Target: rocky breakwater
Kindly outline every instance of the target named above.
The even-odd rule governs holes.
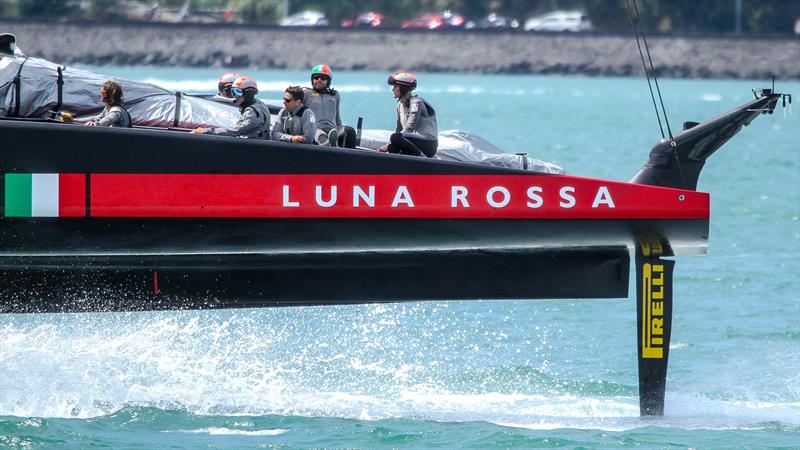
[[[461,31],[427,31],[320,29],[178,24],[82,23],[34,22],[0,20],[0,31],[17,34],[19,47],[27,54],[65,64],[122,65],[159,65],[163,66],[306,69],[323,61],[340,70],[366,70],[387,71],[406,69],[421,71],[450,72],[540,74],[574,74],[616,76],[642,75],[641,60],[633,37],[623,35]],[[800,79],[800,39],[793,37],[652,36],[647,39],[658,75],[673,77],[778,79]]]

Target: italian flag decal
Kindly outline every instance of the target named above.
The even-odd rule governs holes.
[[[8,217],[82,217],[86,215],[86,176],[82,174],[28,174],[6,173],[4,179],[4,198],[5,202],[4,215]]]

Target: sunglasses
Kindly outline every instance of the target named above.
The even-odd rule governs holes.
[[[283,97],[283,102],[288,102],[286,103],[294,101],[294,99],[290,97],[290,98]]]
[[[326,78],[325,76],[319,75],[314,75],[310,78],[315,81],[318,80],[325,80]]]
[[[235,87],[230,89],[231,92],[233,96],[239,97],[243,96],[243,90],[240,88],[235,88]]]

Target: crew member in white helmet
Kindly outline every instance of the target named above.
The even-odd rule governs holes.
[[[415,74],[408,72],[398,72],[388,77],[388,84],[392,86],[392,92],[397,101],[397,123],[395,133],[391,135],[389,143],[379,148],[380,152],[397,153],[418,156],[434,157],[438,147],[438,130],[435,111],[431,105],[424,99],[411,93],[417,86],[417,80]]]
[[[196,134],[209,134],[257,139],[269,139],[271,122],[269,110],[264,104],[254,98],[258,91],[256,80],[246,76],[242,76],[231,82],[230,91],[234,104],[239,107],[241,117],[233,128],[208,128],[198,127],[191,131]],[[222,89],[219,94],[223,94]]]

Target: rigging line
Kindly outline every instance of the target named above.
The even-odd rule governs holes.
[[[629,0],[626,0],[626,5],[628,12],[628,14],[636,40],[640,55],[644,71],[647,81],[657,118],[662,138],[665,138],[663,127],[661,120],[660,115],[656,102],[651,82],[650,81],[649,71],[645,62],[640,42],[639,41],[638,31],[635,24]]]
[[[636,1],[637,0],[631,0],[634,6],[639,23],[641,28],[641,32],[643,40],[647,54],[656,88],[664,117],[664,118],[669,135],[671,141],[673,137],[664,105],[662,96],[657,79],[651,56],[649,51],[649,47],[647,42],[646,37]]]

